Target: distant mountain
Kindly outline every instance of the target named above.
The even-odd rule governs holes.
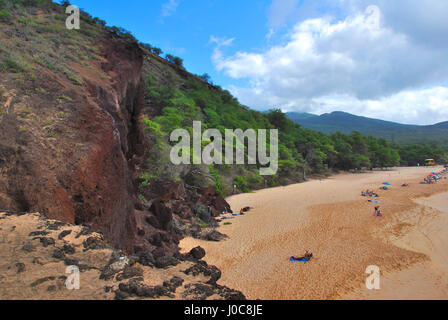
[[[292,121],[297,122],[303,120],[317,118],[320,116],[308,113],[303,113],[289,112],[291,113],[287,113],[287,115]]]
[[[291,112],[287,113],[288,118],[306,128],[319,131],[328,134],[339,131],[346,133],[353,131],[358,131],[364,134],[383,138],[400,143],[418,143],[422,142],[442,144],[448,147],[448,122],[443,122],[433,125],[424,126],[418,125],[410,125],[359,116],[344,112],[337,111],[335,112],[323,114],[319,116],[307,113],[303,113]]]

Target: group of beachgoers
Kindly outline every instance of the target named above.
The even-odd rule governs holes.
[[[361,194],[361,196],[365,197],[369,196],[367,197],[377,197],[375,198],[381,197],[378,194],[373,191],[367,190],[366,191],[362,191]]]
[[[361,196],[365,197],[378,198],[380,197],[380,195],[372,190],[367,189],[366,191],[361,191]],[[373,216],[378,217],[382,217],[383,215],[379,205],[374,207],[374,212]],[[390,186],[390,183],[386,182],[385,181],[384,186],[380,187],[380,190],[388,190],[390,189],[386,186]],[[376,203],[376,204],[380,203],[379,201],[375,200],[368,200],[369,203]]]
[[[434,172],[424,178],[423,184],[429,184],[436,183],[443,178],[444,179],[448,179],[447,174],[448,176],[448,167],[445,167],[442,171],[438,172]],[[306,250],[304,255],[298,256],[294,256],[290,257],[290,261],[299,261],[306,262],[310,261],[313,255],[309,250]],[[366,191],[361,191],[361,196],[365,197],[378,198],[381,196],[377,193],[372,190],[367,189]],[[373,216],[378,217],[382,217],[383,215],[382,211],[380,206],[374,206],[374,212]],[[384,186],[380,187],[380,190],[385,190],[383,191],[389,190],[390,183],[386,182],[385,181]],[[402,183],[401,187],[409,187],[409,185],[406,181]],[[368,200],[368,202],[375,203],[380,203],[376,200]]]
[[[448,168],[446,168],[439,172],[433,172],[424,178],[421,184],[434,184],[438,182],[443,178],[443,179],[447,179],[446,175],[448,174]]]

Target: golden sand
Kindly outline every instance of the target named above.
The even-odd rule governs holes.
[[[419,185],[424,176],[439,168],[401,168],[396,170],[357,174],[341,174],[325,180],[315,180],[300,184],[263,190],[254,193],[234,196],[227,199],[235,211],[247,206],[255,207],[247,215],[228,220],[224,220],[219,230],[229,236],[228,240],[216,243],[187,238],[180,243],[185,252],[198,244],[207,250],[206,261],[221,268],[223,275],[219,283],[240,290],[250,299],[417,299],[421,296],[426,299],[448,299],[448,262],[444,248],[448,243],[448,215],[435,208],[412,200],[448,191],[448,179],[432,185]],[[365,268],[374,264],[380,268],[382,277],[381,290],[365,290]],[[372,217],[375,205],[367,203],[367,199],[359,195],[365,188],[379,192],[383,217]],[[307,263],[289,261],[290,256],[303,254],[305,249],[311,249],[315,258]],[[390,191],[380,191],[379,188],[384,180],[393,184]],[[441,195],[441,200],[431,201],[446,207],[448,203]],[[400,187],[403,182],[409,183],[410,187]],[[222,225],[230,221],[232,225]]]

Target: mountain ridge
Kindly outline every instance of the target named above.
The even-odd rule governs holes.
[[[345,133],[349,133],[352,131],[358,131],[364,134],[401,143],[442,143],[448,146],[448,121],[441,122],[431,125],[423,125],[405,124],[384,120],[355,115],[342,111],[336,111],[329,113],[325,113],[321,115],[315,115],[307,113],[287,112],[288,118],[307,129],[316,130],[327,134],[331,134],[338,131]]]

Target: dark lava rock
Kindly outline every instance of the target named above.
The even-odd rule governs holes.
[[[50,230],[57,230],[61,227],[66,225],[66,223],[58,221],[51,223],[48,224],[47,228]]]
[[[175,266],[180,263],[179,262],[176,258],[167,256],[164,256],[157,258],[155,262],[155,267],[160,269],[169,267],[170,266]]]
[[[56,286],[54,285],[50,285],[47,289],[47,291],[52,292],[56,291]]]
[[[209,284],[196,283],[194,284],[190,284],[185,286],[185,292],[183,293],[183,297],[190,300],[204,300],[209,297],[213,295],[215,292],[215,287]]]
[[[163,286],[167,288],[170,292],[174,293],[178,287],[182,286],[184,280],[180,278],[175,276],[169,281],[165,281],[163,284]]]
[[[115,293],[115,299],[118,300],[124,300],[130,297],[130,295],[126,292],[119,290],[118,289]]]
[[[25,269],[25,264],[23,263],[19,263],[21,262],[15,264],[15,265],[17,268],[17,273],[22,273]]]
[[[214,230],[207,234],[205,240],[211,241],[215,241],[217,242],[223,240],[227,238],[227,236],[215,230]]]
[[[145,284],[134,279],[133,279],[126,283],[120,283],[118,289],[115,293],[116,294],[115,299],[125,299],[131,296],[143,297],[150,298],[157,298],[163,296],[174,298],[174,297],[166,287],[162,286],[157,286],[153,287],[145,285]]]
[[[221,277],[221,272],[216,266],[212,266],[208,265],[205,261],[198,261],[196,264],[184,271],[184,273],[188,275],[192,274],[193,276],[197,276],[200,274],[202,274],[208,277],[210,277],[210,280],[206,282],[209,284],[215,284]]]
[[[114,286],[105,286],[104,289],[105,292],[108,293],[112,291],[113,287]]]
[[[155,295],[159,297],[162,296],[171,297],[169,298],[174,298],[174,295],[171,294],[167,287],[158,285],[160,286],[155,286],[154,289]]]
[[[61,240],[68,235],[71,234],[72,230],[66,230],[62,231],[58,236],[58,239]]]
[[[236,300],[240,301],[242,300],[246,300],[246,298],[242,292],[235,290],[229,288],[225,286],[221,286],[217,285],[216,287],[217,289],[217,293],[226,300]]]
[[[146,285],[140,282],[133,280],[132,280],[126,283],[120,283],[119,285],[118,292],[116,292],[116,300],[117,298],[117,293],[121,296],[120,292],[127,294],[128,296],[132,295],[140,297],[153,298],[157,297],[154,288]]]
[[[171,226],[172,218],[172,213],[170,209],[161,201],[159,200],[155,200],[150,208],[150,210],[155,216],[156,217],[159,224],[159,228],[163,230],[168,231]]]
[[[78,265],[79,264],[79,260],[77,259],[65,258],[64,261],[65,265],[70,266],[74,265]]]
[[[117,276],[117,280],[120,281],[136,277],[142,277],[143,275],[143,269],[138,267],[128,266],[126,266],[123,271],[122,273]]]
[[[75,252],[75,248],[71,245],[65,244],[62,249],[65,254],[74,254]]]
[[[33,245],[29,242],[28,242],[22,246],[22,250],[26,252],[32,252],[34,249]]]
[[[159,223],[157,219],[154,215],[150,215],[150,216],[145,217],[145,222],[154,227],[155,228],[160,228],[160,227]]]
[[[114,270],[108,265],[102,270],[100,275],[99,278],[101,280],[107,281],[112,279],[118,271]]]
[[[62,250],[57,248],[53,252],[52,257],[58,259],[65,259],[65,254]]]
[[[50,233],[46,231],[33,231],[35,232],[31,232],[29,235],[30,237],[43,236],[47,235]]]
[[[143,265],[146,266],[153,267],[155,264],[155,260],[153,255],[149,252],[147,252],[141,251],[136,254],[138,257],[138,262]]]
[[[103,239],[101,239],[97,237],[92,236],[83,241],[84,251],[91,250],[93,250],[104,249],[106,246]]]
[[[222,286],[215,284],[210,284],[197,283],[193,284],[185,285],[185,290],[182,296],[186,299],[195,300],[204,300],[213,295],[218,295],[226,300],[246,300],[246,298],[241,292],[234,290],[227,288],[229,287]]]
[[[48,281],[52,281],[56,279],[57,278],[53,276],[50,276],[46,277],[39,279],[35,281],[31,284],[31,287],[34,287],[39,285],[43,283]]]
[[[152,255],[153,255],[155,259],[165,256],[166,256],[166,252],[164,248],[160,247],[158,247],[152,251]]]
[[[78,238],[82,236],[91,234],[92,232],[89,226],[83,226],[81,230],[75,237],[76,238]]]
[[[188,253],[191,255],[191,256],[198,260],[202,259],[206,254],[205,250],[201,247],[199,246],[194,248]]]
[[[49,245],[53,245],[55,244],[55,240],[52,238],[45,237],[41,237],[40,240],[41,244],[42,242],[43,247],[48,247]]]

